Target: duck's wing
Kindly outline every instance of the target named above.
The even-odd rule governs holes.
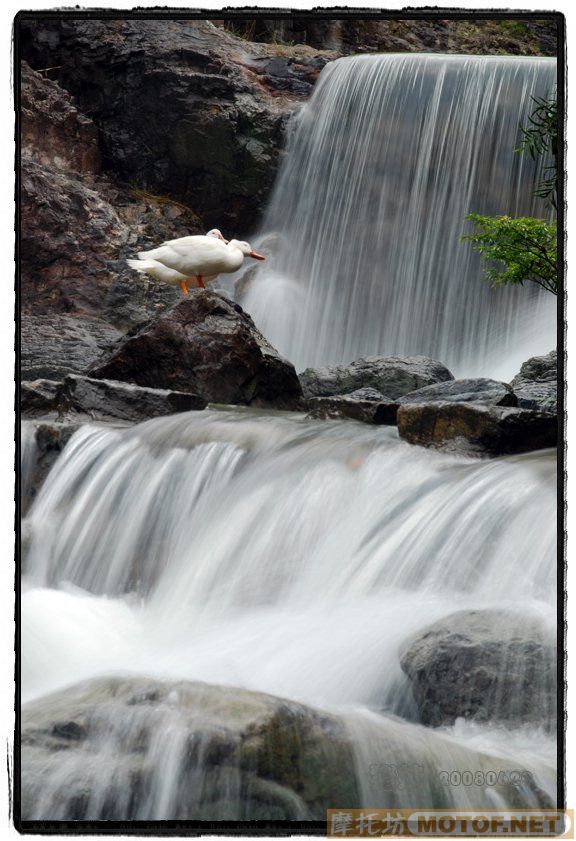
[[[204,235],[191,235],[166,241],[161,245],[167,245],[173,247],[177,247],[181,246],[186,247],[195,247],[202,248],[205,246],[210,249],[215,245],[216,246],[215,253],[217,253],[218,248],[224,247],[226,243],[212,236],[209,237]]]
[[[177,252],[173,249],[171,245],[163,244],[160,246],[150,250],[138,252],[137,256],[139,260],[154,260],[162,262],[167,261],[169,264],[171,260],[178,257]]]

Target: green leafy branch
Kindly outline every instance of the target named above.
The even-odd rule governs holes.
[[[527,217],[513,218],[506,216],[493,217],[472,213],[466,217],[481,229],[476,232],[462,236],[462,240],[472,242],[475,250],[481,252],[483,262],[504,264],[502,269],[490,264],[485,270],[494,287],[506,285],[523,285],[526,280],[532,282],[557,295],[557,222]]]

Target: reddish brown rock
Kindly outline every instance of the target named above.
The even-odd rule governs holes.
[[[92,120],[79,112],[70,96],[55,82],[32,70],[26,62],[22,62],[21,75],[21,144],[28,154],[33,151],[39,164],[76,173],[99,173],[101,169],[101,159],[98,141],[98,131]]]

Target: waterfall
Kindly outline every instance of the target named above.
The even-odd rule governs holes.
[[[169,699],[191,689],[173,689],[162,706],[119,705],[118,693],[77,682],[115,678],[129,688],[134,680],[203,681],[209,684],[266,693],[326,711],[347,728],[353,743],[364,804],[371,807],[409,803],[405,788],[394,797],[372,774],[387,762],[409,762],[419,776],[414,789],[425,805],[511,804],[538,805],[533,788],[514,801],[503,791],[440,787],[438,776],[443,767],[483,769],[520,767],[530,773],[546,802],[554,801],[554,739],[549,729],[508,727],[457,723],[439,731],[419,725],[409,681],[400,666],[400,650],[415,632],[457,610],[498,608],[538,620],[552,640],[555,628],[556,506],[555,459],[550,451],[487,461],[426,451],[402,443],[394,428],[305,420],[302,415],[272,415],[244,410],[209,410],[156,419],[125,430],[86,425],[75,433],[36,497],[28,518],[31,536],[22,594],[22,687],[25,717],[35,733],[45,733],[54,693],[76,683],[96,704],[90,726],[98,735],[96,756],[87,763],[80,749],[52,753],[57,770],[47,777],[43,758],[32,753],[24,778],[33,817],[74,817],[81,806],[88,817],[243,817],[245,781],[238,766],[214,767],[200,755],[191,766],[187,745],[197,727],[194,716]],[[131,756],[146,768],[146,796],[128,798],[126,790],[134,776]],[[190,785],[198,792],[209,786],[214,798],[189,800]],[[293,817],[310,815],[299,801],[285,807]]]
[[[510,380],[526,357],[547,352],[555,345],[555,298],[533,286],[493,290],[484,278],[480,255],[458,238],[473,229],[466,214],[548,216],[544,203],[532,195],[539,171],[528,156],[514,151],[521,139],[520,129],[535,106],[531,97],[553,95],[557,62],[546,58],[422,55],[373,55],[338,59],[323,70],[310,100],[296,116],[291,139],[261,231],[281,233],[281,244],[253,281],[244,303],[265,335],[301,371],[304,367],[345,362],[367,355],[427,355],[446,363],[457,376],[496,376]]]

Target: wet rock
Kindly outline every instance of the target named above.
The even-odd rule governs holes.
[[[360,805],[353,752],[343,725],[335,717],[287,700],[260,693],[193,682],[162,682],[144,678],[102,678],[79,684],[24,706],[22,716],[22,818],[134,820],[151,818],[233,820],[274,819],[324,819],[326,809],[337,802],[352,807]],[[169,814],[162,812],[162,790],[171,787]]]
[[[449,381],[424,387],[400,397],[397,402],[404,405],[413,403],[432,402],[465,402],[480,403],[488,405],[517,406],[518,401],[511,387],[505,383],[483,378],[472,378]]]
[[[480,722],[504,722],[509,726],[520,726],[527,723],[545,726],[549,731],[556,728],[556,649],[554,636],[539,619],[499,610],[460,611],[424,629],[407,643],[401,656],[402,668],[411,680],[413,692],[422,723],[434,727],[451,724],[459,717]]]
[[[93,318],[81,318],[68,315],[39,315],[21,314],[21,376],[23,380],[49,379],[60,380],[68,373],[82,373],[112,348],[122,333],[104,320]]]
[[[524,452],[557,446],[557,417],[551,413],[539,412],[520,408],[445,401],[447,402],[400,404],[397,416],[398,430],[401,437],[412,444],[458,450],[475,454],[495,455]]]
[[[22,452],[21,487],[21,515],[25,516],[54,464],[61,453],[73,435],[80,427],[81,423],[39,422],[29,421],[23,424],[22,435]]]
[[[527,409],[538,409],[544,411],[557,413],[557,354],[555,350],[546,355],[531,358],[522,364],[520,371],[511,382],[511,386],[518,400],[518,405]]]
[[[58,381],[43,379],[39,379],[21,383],[20,398],[20,407],[22,412],[25,416],[30,417],[49,413],[55,409],[55,401],[57,390],[60,384]]]
[[[357,420],[365,423],[376,424],[395,425],[398,407],[397,403],[385,397],[373,388],[362,388],[345,395],[336,395],[332,397],[317,397],[308,399],[309,417],[316,419],[327,419],[336,418]]]
[[[69,375],[59,387],[56,396],[56,407],[61,414],[66,415],[70,412],[78,412],[99,419],[111,418],[134,422],[138,422],[150,418],[194,410],[203,410],[207,404],[204,399],[195,394],[177,391],[148,388],[122,382]]]
[[[426,357],[368,357],[359,359],[347,365],[339,365],[317,368],[309,368],[299,375],[305,397],[324,397],[347,394],[360,388],[369,387],[380,391],[393,400],[422,387],[449,380],[453,380],[453,376],[443,364]]]
[[[131,382],[148,387],[180,390],[197,394],[209,402],[283,408],[300,408],[301,388],[293,366],[278,353],[257,330],[252,320],[240,307],[214,292],[196,290],[170,310],[125,338],[106,361],[91,370],[90,375],[99,379],[111,379]]]

